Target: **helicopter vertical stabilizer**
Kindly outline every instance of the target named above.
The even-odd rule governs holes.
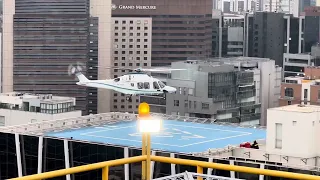
[[[75,74],[79,80],[79,82],[88,82],[89,80],[80,72],[78,72]]]

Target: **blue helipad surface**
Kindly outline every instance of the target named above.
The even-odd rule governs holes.
[[[211,124],[205,124],[186,122],[167,120],[163,120],[163,129],[160,133],[152,134],[152,149],[157,149],[166,151],[187,153],[194,152],[202,152],[207,150],[210,148],[222,148],[228,145],[238,145],[243,142],[251,142],[258,139],[266,139],[266,131],[263,129],[247,128],[226,126]],[[126,146],[141,147],[141,134],[138,132],[136,120],[131,122],[123,122],[111,125],[68,130],[66,131],[47,133],[46,136],[65,138],[72,138],[76,140],[83,140],[102,143]]]

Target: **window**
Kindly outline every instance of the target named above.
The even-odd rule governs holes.
[[[209,109],[209,104],[207,103],[202,103],[202,109]]]
[[[307,99],[308,97],[308,89],[304,89],[304,99]]]
[[[146,51],[144,51],[144,54],[148,54],[148,52]]]
[[[178,108],[179,104],[179,100],[174,100],[174,106],[177,106]]]
[[[194,89],[190,88],[188,90],[188,95],[193,95],[193,90]]]
[[[198,102],[194,101],[194,106],[195,110],[197,107],[197,103]]]
[[[129,39],[129,42],[133,42],[133,39]]]
[[[133,30],[133,27],[130,27],[130,30]]]
[[[160,87],[163,88],[166,86],[160,81],[158,81]]]
[[[294,92],[292,88],[286,88],[285,91],[285,97],[293,97],[294,96]]]
[[[133,21],[130,21],[130,24],[133,24]]]
[[[144,82],[144,89],[150,89],[150,86],[149,82]]]
[[[144,27],[144,30],[148,30],[148,27]]]
[[[155,89],[159,89],[159,86],[157,82],[153,82],[153,88]]]
[[[148,48],[148,46],[146,45],[144,45],[144,48]]]
[[[188,100],[185,100],[185,108],[188,108]]]
[[[143,83],[142,82],[138,82],[137,85],[138,89],[143,89]]]
[[[297,123],[297,121],[294,121],[292,122],[293,124],[294,127]]]
[[[288,101],[288,105],[291,105],[292,103],[292,101]]]
[[[131,86],[134,87],[134,83],[131,83]]]
[[[144,36],[148,36],[148,33],[144,33]]]
[[[148,39],[144,39],[144,42],[148,42]]]
[[[125,30],[126,28],[127,27],[122,27],[122,30]]]
[[[275,148],[280,149],[282,149],[282,124],[278,123],[276,123],[275,126],[276,129],[275,134],[276,132],[275,139]]]
[[[147,60],[149,58],[145,57],[144,56],[144,60]]]

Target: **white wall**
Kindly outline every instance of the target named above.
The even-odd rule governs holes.
[[[98,79],[106,79],[110,78],[111,74],[110,70],[106,68],[111,66],[111,42],[112,44],[111,37],[111,0],[91,0],[90,5],[90,10],[91,16],[99,18],[98,27],[99,38],[98,47],[98,66],[100,67],[98,70]],[[103,89],[98,89],[98,113],[110,112],[110,105],[111,91]]]
[[[33,122],[38,122],[51,120],[68,118],[77,117],[81,116],[81,111],[75,111],[63,113],[55,114],[49,114],[32,112],[13,110],[4,109],[0,109],[0,117],[4,117],[5,122],[5,126],[9,126],[27,124]]]
[[[267,153],[277,154],[298,157],[303,157],[305,158],[314,157],[320,154],[317,150],[319,146],[319,142],[315,140],[317,140],[319,136],[315,136],[317,132],[315,127],[319,127],[319,121],[317,121],[318,117],[318,113],[315,112],[311,113],[307,113],[287,111],[282,111],[275,109],[268,109],[268,124],[267,128],[266,149]],[[275,127],[275,123],[282,123],[282,149],[275,149],[275,135],[276,131]],[[293,125],[293,121],[296,121],[296,125]],[[313,122],[315,122],[315,126],[313,126]]]

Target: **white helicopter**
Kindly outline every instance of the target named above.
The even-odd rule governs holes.
[[[183,69],[141,69],[143,68],[134,69],[133,68],[133,72],[127,74],[113,79],[99,80],[90,80],[85,77],[81,72],[83,68],[79,65],[75,66],[70,65],[69,68],[69,74],[75,74],[79,81],[75,84],[82,86],[108,89],[112,90],[128,95],[126,98],[127,101],[132,101],[132,95],[162,95],[165,100],[167,93],[172,93],[176,92],[176,88],[166,85],[158,79],[157,79],[143,72],[159,72],[164,71],[185,70]],[[114,68],[117,69],[127,69],[128,68]]]

